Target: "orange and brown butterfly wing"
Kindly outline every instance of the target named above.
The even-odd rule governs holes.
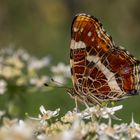
[[[86,100],[92,103],[92,99],[95,98],[103,100],[118,100],[128,95],[136,94],[139,88],[139,61],[133,57],[125,50],[115,46],[113,41],[111,37],[106,33],[101,24],[97,19],[89,15],[83,14],[79,14],[74,18],[71,29],[71,35],[70,56],[70,60],[72,79],[75,92],[77,96],[81,96]]]

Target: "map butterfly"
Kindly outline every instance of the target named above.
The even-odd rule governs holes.
[[[70,95],[79,99],[79,100],[88,104],[97,104],[101,105],[102,102],[111,101],[117,101],[123,99],[132,95],[137,95],[139,90],[140,78],[140,61],[139,61],[131,55],[123,48],[116,46],[111,37],[107,34],[102,25],[95,17],[89,15],[83,14],[78,14],[74,19],[72,23],[71,30],[70,58],[71,73],[72,77],[73,88],[69,90]]]

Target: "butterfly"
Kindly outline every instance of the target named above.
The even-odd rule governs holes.
[[[140,61],[133,57],[128,51],[121,47],[115,45],[115,44],[111,37],[107,34],[102,25],[95,17],[85,14],[77,14],[73,20],[71,28],[71,32],[70,55],[70,61],[71,73],[73,88],[69,90],[70,95],[75,98],[87,104],[97,104],[102,105],[103,102],[117,101],[133,95],[137,95],[139,90],[140,84]]]

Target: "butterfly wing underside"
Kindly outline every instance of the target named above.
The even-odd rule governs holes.
[[[80,99],[92,104],[96,101],[108,101],[119,100],[130,95],[135,95],[139,89],[139,61],[133,57],[126,51],[120,47],[116,47],[111,37],[106,33],[101,24],[97,19],[89,15],[83,14],[79,14],[74,18],[71,29],[71,34],[70,55],[70,59],[71,71],[73,87],[76,97],[77,95]]]

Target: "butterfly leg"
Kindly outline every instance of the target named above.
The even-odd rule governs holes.
[[[85,100],[84,103],[87,109],[89,109],[90,108],[88,104],[87,104]]]
[[[78,100],[77,96],[74,97],[75,103],[75,107],[77,114],[79,111],[78,104]]]

